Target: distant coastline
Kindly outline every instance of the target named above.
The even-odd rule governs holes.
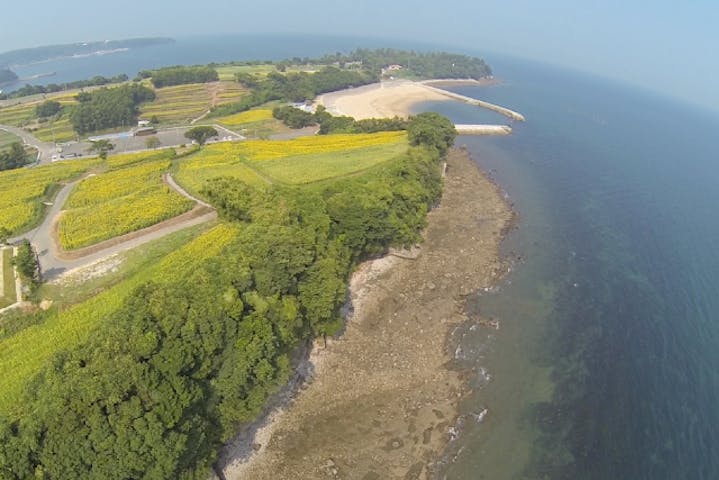
[[[9,67],[21,67],[70,58],[81,58],[99,55],[105,55],[123,52],[135,48],[141,48],[163,44],[174,43],[175,39],[163,37],[148,37],[131,39],[98,41],[44,46],[8,51],[0,53],[0,65],[5,65]]]

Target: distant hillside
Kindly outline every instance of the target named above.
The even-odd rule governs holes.
[[[108,53],[120,49],[140,48],[150,46],[175,42],[170,38],[134,38],[136,39],[116,40],[86,42],[69,44],[45,46],[15,50],[0,53],[0,65],[21,65],[59,58],[77,56],[85,56],[97,54]]]
[[[12,71],[8,69],[0,67],[0,85],[11,83],[17,80],[18,76]]]

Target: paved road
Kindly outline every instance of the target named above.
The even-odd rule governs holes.
[[[167,225],[153,230],[149,230],[144,234],[78,258],[70,259],[62,258],[58,249],[57,241],[53,237],[54,223],[72,190],[80,180],[63,187],[58,193],[43,222],[36,228],[20,236],[10,239],[10,243],[17,243],[23,238],[28,238],[32,243],[38,254],[41,270],[45,279],[56,277],[69,270],[82,267],[114,254],[125,251],[180,230],[212,220],[217,218],[217,214],[213,209],[207,213],[178,222],[167,221]],[[181,194],[196,201],[202,206],[211,208],[209,205],[191,196],[179,186],[169,177],[167,183]]]
[[[48,163],[51,161],[52,157],[57,151],[57,147],[55,144],[48,142],[44,142],[38,139],[22,128],[4,125],[0,125],[0,129],[8,132],[21,138],[24,144],[35,147],[38,150],[39,154],[38,158],[40,163]]]

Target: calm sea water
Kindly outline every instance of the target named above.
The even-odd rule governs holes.
[[[507,255],[523,257],[497,293],[482,293],[470,301],[469,311],[500,319],[500,331],[468,327],[456,333],[460,365],[473,370],[476,392],[464,404],[465,413],[488,412],[481,423],[468,416],[464,435],[451,449],[456,459],[446,470],[449,479],[719,479],[719,245],[719,166],[714,139],[719,127],[718,117],[647,93],[572,73],[529,63],[496,60],[491,62],[506,85],[488,88],[457,88],[459,92],[516,108],[527,116],[527,124],[516,125],[512,137],[459,138],[507,192],[520,216],[519,227],[504,245]],[[446,103],[426,105],[462,123],[494,120],[470,106]]]
[[[719,167],[714,138],[719,128],[718,118],[656,96],[565,71],[488,56],[505,85],[487,88],[467,87],[455,90],[515,108],[528,118],[510,137],[461,137],[478,162],[504,188],[519,214],[519,227],[503,245],[507,256],[522,258],[496,292],[483,292],[470,300],[469,311],[500,320],[499,331],[468,326],[455,332],[459,365],[472,371],[475,392],[462,406],[467,415],[463,435],[450,448],[446,473],[448,479],[719,479],[719,297],[719,217],[714,210],[719,204]],[[138,70],[173,64],[318,55],[337,50],[388,45],[386,41],[322,37],[231,37],[184,38],[173,44],[105,56],[50,62],[17,69],[21,77],[55,70],[57,76],[38,80],[42,83],[76,80],[96,75],[135,74]],[[444,102],[421,107],[437,110],[462,123],[505,122],[504,118],[466,105]],[[488,411],[480,423],[472,414]],[[393,42],[394,46],[426,48]]]

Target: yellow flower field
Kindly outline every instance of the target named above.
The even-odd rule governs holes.
[[[42,204],[50,188],[54,184],[76,177],[98,163],[96,159],[76,160],[56,163],[49,165],[33,168],[26,168],[0,172],[0,227],[4,227],[15,233],[21,232],[38,219],[43,210]]]
[[[358,172],[395,157],[407,150],[406,132],[382,132],[374,134],[350,134],[303,137],[291,140],[275,141],[250,141],[209,145],[196,154],[179,163],[179,170],[175,177],[186,189],[198,194],[209,179],[220,177],[231,177],[255,186],[261,186],[276,182],[290,184],[309,183]]]
[[[171,164],[169,160],[161,159],[142,163],[88,178],[82,181],[68,199],[66,205],[68,209],[61,218],[59,225],[59,237],[61,246],[65,249],[76,249],[150,226],[190,210],[195,205],[192,201],[182,196],[163,183],[162,174],[168,170]]]
[[[225,117],[219,118],[218,121],[223,124],[229,126],[235,126],[262,121],[271,120],[274,118],[271,110],[267,109],[258,109],[256,110],[251,110]]]

